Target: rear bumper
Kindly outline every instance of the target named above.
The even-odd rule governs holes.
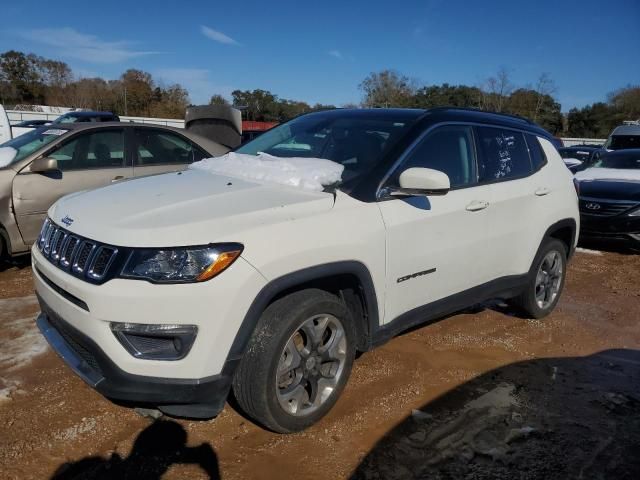
[[[232,366],[228,365],[221,374],[199,379],[165,378],[137,375],[126,372],[116,366],[102,350],[88,337],[73,327],[49,308],[39,297],[42,312],[37,319],[37,325],[51,346],[73,371],[87,383],[107,398],[135,406],[153,406],[170,415],[194,418],[210,418],[215,416],[222,410],[230,389]]]

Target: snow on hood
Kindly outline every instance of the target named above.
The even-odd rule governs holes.
[[[219,157],[205,159],[191,164],[188,168],[206,171],[210,173],[244,179],[261,183],[285,185],[311,191],[323,191],[323,187],[340,181],[345,166],[329,160],[317,158],[303,158],[299,157],[283,158],[274,156],[261,152],[256,155],[241,154],[230,152]]]
[[[575,178],[580,181],[587,180],[607,180],[640,181],[640,169],[627,169],[599,168],[595,167],[593,168],[589,168],[575,174]]]
[[[8,166],[13,160],[16,156],[18,152],[12,147],[9,146],[5,147],[0,147],[0,168]]]

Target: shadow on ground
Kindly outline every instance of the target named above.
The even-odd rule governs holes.
[[[8,258],[0,257],[0,272],[1,272],[15,268],[20,269],[27,268],[31,266],[31,259],[30,255],[23,255],[13,258]]]
[[[106,459],[101,457],[87,457],[75,462],[62,464],[51,478],[56,480],[103,479],[146,479],[160,479],[165,472],[174,464],[196,464],[212,479],[220,479],[217,456],[210,445],[204,443],[195,447],[186,446],[187,434],[183,427],[175,421],[161,419],[155,421],[138,435],[129,456],[123,459],[117,453]]]
[[[458,387],[419,409],[385,436],[364,459],[352,476],[352,480],[387,479],[607,479],[640,479],[640,350],[609,350],[588,357],[540,359],[514,363],[487,373]]]

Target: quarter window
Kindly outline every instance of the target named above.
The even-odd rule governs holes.
[[[536,136],[527,133],[526,138],[529,152],[533,170],[536,171],[547,163],[547,159],[541,145]]]
[[[395,174],[393,182],[397,184],[400,173],[408,168],[419,167],[434,169],[446,173],[449,177],[451,188],[467,186],[476,183],[475,156],[472,127],[454,125],[439,127],[430,133],[410,152],[400,168]]]
[[[489,182],[525,176],[532,172],[527,145],[523,134],[512,130],[489,127],[477,127],[480,159],[479,168],[479,177],[481,182]]]

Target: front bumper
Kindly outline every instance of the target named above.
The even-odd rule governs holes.
[[[98,286],[73,276],[54,265],[35,246],[32,250],[33,275],[36,292],[40,300],[43,313],[38,322],[42,331],[54,348],[77,374],[106,397],[129,404],[158,407],[168,414],[198,418],[213,417],[223,406],[235,367],[241,355],[232,352],[231,348],[255,293],[264,286],[264,278],[244,260],[239,259],[219,278],[196,284],[174,285],[156,285],[139,280],[114,279]],[[111,322],[143,324],[192,324],[197,326],[198,334],[190,351],[184,358],[176,360],[150,360],[137,358],[126,350],[111,330]]]
[[[640,243],[640,217],[632,217],[626,214],[614,216],[600,216],[581,214],[581,228],[580,233],[581,237],[597,238],[628,241]]]
[[[109,399],[140,406],[154,406],[167,414],[195,418],[209,418],[215,416],[223,409],[231,384],[231,374],[226,372],[202,379],[182,379],[153,377],[130,374],[117,367],[95,343],[57,315],[39,298],[42,313],[37,317],[37,325],[49,344],[74,372],[88,384]],[[232,365],[229,365],[228,372],[233,371]]]

